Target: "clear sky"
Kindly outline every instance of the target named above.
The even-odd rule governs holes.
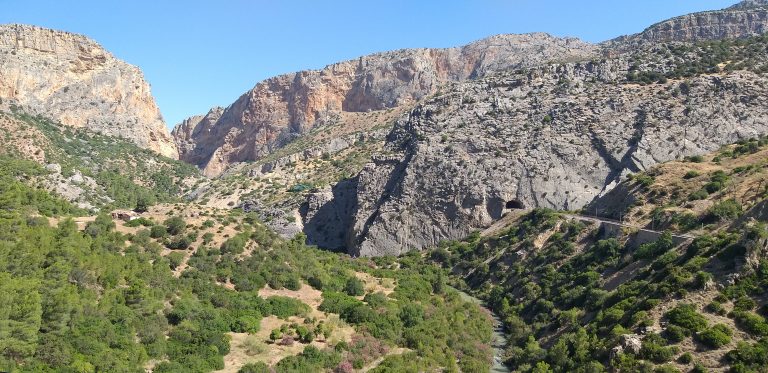
[[[460,45],[495,34],[543,31],[558,36],[574,36],[592,42],[599,42],[616,36],[638,32],[657,21],[695,11],[725,8],[738,0],[394,0],[382,1],[360,0],[185,0],[0,0],[0,23],[25,23],[84,34],[94,39],[120,58],[142,68],[169,127],[190,115],[206,112],[213,105],[227,106],[262,79],[287,72],[322,67],[331,63],[379,51],[411,47],[447,47]]]

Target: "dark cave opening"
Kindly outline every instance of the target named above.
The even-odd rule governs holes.
[[[505,207],[507,209],[525,209],[525,205],[521,202],[518,200],[511,200],[506,202]]]

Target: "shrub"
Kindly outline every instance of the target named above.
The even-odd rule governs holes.
[[[678,349],[674,346],[670,347],[665,347],[663,338],[655,334],[647,336],[643,341],[640,356],[656,363],[665,363],[671,360],[673,356],[677,353]]]
[[[255,336],[250,335],[245,338],[242,345],[247,355],[256,355],[262,353],[266,351],[266,345],[262,342]]]
[[[149,227],[155,224],[150,220],[146,218],[142,217],[136,219],[130,220],[124,224],[126,225],[124,226],[133,227],[145,226]]]
[[[735,218],[739,216],[742,210],[741,205],[733,199],[729,199],[718,203],[709,208],[707,213],[709,218],[714,221],[718,221]]]
[[[698,172],[694,170],[691,170],[687,172],[686,173],[683,177],[685,179],[691,179],[699,176],[700,175],[699,172]]]
[[[696,339],[706,346],[713,348],[718,348],[730,343],[731,339],[732,332],[726,325],[722,324],[717,324],[712,327],[697,334]]]
[[[189,237],[182,235],[176,237],[166,245],[169,249],[176,250],[184,250],[190,247],[190,246],[193,242]]]
[[[272,371],[266,363],[262,362],[257,362],[253,363],[248,363],[238,370],[238,373],[271,373]]]
[[[347,281],[345,285],[345,293],[351,296],[362,296],[365,292],[364,283],[360,280],[355,277],[350,277]]]
[[[706,190],[702,189],[692,193],[688,196],[688,200],[690,201],[701,200],[708,198],[708,194]]]
[[[665,315],[671,324],[679,326],[693,332],[698,332],[707,327],[707,322],[705,318],[697,312],[695,306],[691,304],[680,304],[665,314]]]
[[[655,181],[654,177],[646,174],[638,174],[634,176],[634,180],[635,180],[637,184],[647,188],[651,186]]]
[[[664,335],[666,339],[670,342],[674,343],[678,343],[684,340],[689,334],[688,330],[677,325],[669,325],[665,331],[664,330]]]
[[[754,310],[757,306],[756,302],[749,297],[745,296],[741,296],[741,297],[734,301],[734,305],[733,309],[735,312],[744,311],[750,311]]]
[[[178,235],[183,233],[186,228],[186,223],[181,217],[175,216],[168,219],[164,222],[168,233],[172,235]]]
[[[758,336],[768,336],[768,324],[765,319],[761,316],[750,312],[734,312],[735,319],[738,325],[743,328],[748,332],[753,335]]]
[[[244,250],[248,239],[246,234],[238,234],[228,239],[221,245],[221,249],[222,253],[237,254],[241,254]]]
[[[682,364],[689,364],[693,361],[693,357],[691,353],[687,352],[685,353],[683,353],[678,359],[678,361]]]
[[[249,315],[245,315],[238,318],[232,328],[232,331],[236,332],[255,333],[259,331],[260,327],[261,318],[255,316]]]
[[[651,243],[647,243],[642,245],[636,250],[634,254],[635,258],[640,259],[651,259],[656,257],[661,254],[666,252],[674,247],[671,234],[668,232],[664,232],[657,241]]]
[[[160,225],[154,225],[150,230],[150,237],[155,238],[160,238],[164,237],[167,233],[167,229],[164,226]]]
[[[664,366],[657,367],[654,371],[654,373],[682,373],[678,369],[672,366],[668,365],[662,365]]]
[[[181,265],[184,259],[185,255],[183,252],[173,252],[167,255],[169,262],[169,264],[171,269],[175,269],[180,265]]]

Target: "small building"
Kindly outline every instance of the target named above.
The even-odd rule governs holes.
[[[135,214],[129,211],[116,210],[118,211],[112,211],[111,216],[113,219],[117,219],[125,221],[129,221],[139,218]]]

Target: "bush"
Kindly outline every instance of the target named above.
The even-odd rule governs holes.
[[[184,235],[176,237],[166,245],[169,249],[174,250],[183,250],[188,249],[193,242],[190,238]]]
[[[691,304],[680,304],[665,314],[665,315],[671,324],[679,326],[688,330],[691,332],[698,332],[704,330],[708,324],[705,318],[697,312],[695,306]]]
[[[344,290],[348,295],[353,296],[362,296],[365,292],[364,283],[360,280],[355,277],[350,277],[346,282]]]
[[[678,343],[684,340],[690,334],[688,330],[677,325],[669,325],[665,331],[664,330],[664,335],[666,339],[670,342],[674,343]]]
[[[238,234],[228,239],[221,245],[221,249],[222,253],[236,254],[241,254],[244,250],[248,239],[246,234]]]
[[[733,199],[729,199],[718,203],[709,208],[707,213],[710,220],[719,221],[727,219],[732,219],[737,217],[742,213],[742,208],[740,204]]]
[[[688,201],[702,200],[707,198],[709,194],[708,194],[706,190],[702,189],[692,193],[688,196]]]
[[[157,239],[166,236],[167,232],[167,230],[164,226],[160,225],[154,225],[150,230],[150,237]]]
[[[738,325],[744,329],[751,334],[757,336],[768,336],[768,324],[765,319],[761,316],[750,312],[734,312],[735,319]]]
[[[691,170],[687,172],[686,173],[683,177],[685,179],[691,179],[699,176],[700,175],[697,171],[693,170]]]
[[[179,265],[181,265],[186,255],[182,252],[173,252],[167,255],[169,262],[169,264],[170,268],[175,270]]]
[[[248,363],[238,370],[238,373],[271,373],[272,371],[266,363],[262,362],[257,362],[253,363]]]
[[[266,345],[255,336],[249,335],[244,340],[241,347],[243,347],[246,354],[250,356],[259,354],[265,352],[267,348]]]
[[[130,227],[135,227],[144,226],[149,227],[155,225],[152,221],[148,219],[143,217],[140,217],[129,221],[125,223],[125,226]]]
[[[696,335],[696,339],[703,344],[711,348],[719,348],[731,342],[732,331],[726,325],[722,324],[717,324],[712,327]]]
[[[671,234],[668,232],[664,232],[657,241],[651,243],[647,243],[642,245],[636,250],[634,254],[635,258],[640,259],[651,259],[656,257],[668,251],[674,247],[674,243]]]
[[[659,364],[669,362],[678,351],[677,347],[665,347],[663,338],[655,334],[653,334],[646,337],[643,341],[640,355],[644,358]]]
[[[246,315],[238,318],[232,328],[232,331],[236,332],[247,333],[255,333],[259,331],[260,327],[261,318],[251,315]]]
[[[164,222],[168,233],[172,235],[178,235],[183,233],[186,228],[186,223],[181,217],[175,216],[168,219]]]
[[[693,357],[691,353],[687,352],[681,355],[678,360],[681,364],[689,364],[693,361]]]
[[[638,174],[634,176],[634,179],[638,185],[640,185],[643,187],[650,187],[655,181],[654,177],[646,174]]]

